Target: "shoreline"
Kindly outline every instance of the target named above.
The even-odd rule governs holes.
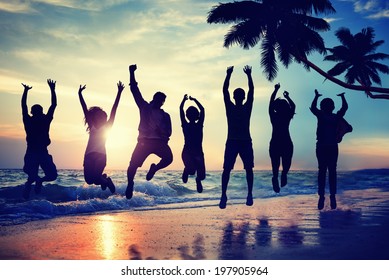
[[[389,192],[379,189],[345,191],[338,195],[338,210],[329,210],[328,200],[323,211],[317,210],[317,196],[307,195],[284,196],[265,199],[255,199],[253,207],[229,203],[224,211],[213,205],[189,208],[168,207],[155,209],[78,215],[29,222],[25,224],[0,227],[0,260],[124,260],[128,259],[213,260],[247,259],[256,260],[351,260],[364,259],[368,260],[389,259],[389,242],[387,238],[389,231]]]

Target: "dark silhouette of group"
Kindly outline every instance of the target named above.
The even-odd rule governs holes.
[[[233,92],[234,103],[231,101],[229,86],[234,67],[230,66],[226,71],[226,76],[222,88],[228,128],[228,132],[225,146],[221,188],[220,209],[227,208],[227,189],[231,172],[239,154],[246,172],[247,190],[246,206],[253,206],[254,153],[250,131],[250,121],[254,99],[254,86],[251,66],[245,66],[242,71],[247,75],[248,85],[247,97],[244,89],[236,88]],[[137,143],[131,157],[127,172],[128,184],[125,193],[127,199],[132,199],[134,188],[134,179],[138,168],[142,166],[149,155],[154,154],[160,158],[160,162],[151,164],[145,179],[150,181],[158,171],[170,165],[173,160],[173,154],[168,144],[172,133],[171,116],[162,109],[167,96],[164,92],[157,91],[149,103],[145,100],[139,88],[135,76],[137,65],[129,65],[130,89],[140,114]],[[41,192],[43,182],[52,181],[57,178],[57,169],[47,148],[50,143],[49,131],[57,103],[55,88],[56,82],[51,79],[47,80],[51,93],[51,106],[45,115],[40,105],[33,105],[29,116],[27,104],[27,94],[32,87],[25,84],[21,102],[24,127],[26,132],[27,149],[24,159],[24,171],[28,176],[23,192],[23,197],[28,200],[34,182],[36,194]],[[319,110],[317,104],[320,95],[316,89],[310,110],[317,118],[317,134],[316,155],[318,162],[318,209],[324,209],[326,176],[329,171],[330,205],[332,209],[336,209],[336,170],[339,151],[337,146],[345,133],[352,131],[352,127],[343,118],[348,108],[344,93],[338,95],[342,98],[342,107],[336,114],[332,113],[335,108],[333,99],[327,98],[322,99]],[[105,145],[108,133],[114,122],[124,85],[120,80],[117,84],[117,94],[108,119],[107,113],[101,107],[93,106],[88,108],[83,96],[86,85],[79,85],[78,94],[89,136],[83,162],[85,183],[100,185],[102,190],[109,189],[112,194],[116,191],[113,181],[104,171],[107,160]],[[268,112],[272,126],[272,132],[269,148],[273,176],[272,183],[274,192],[279,193],[281,187],[287,186],[287,176],[292,163],[293,144],[289,130],[290,123],[295,113],[296,107],[287,90],[283,92],[284,99],[275,97],[281,86],[277,83],[270,97]],[[185,141],[181,156],[184,166],[182,177],[183,183],[187,183],[189,176],[196,175],[196,189],[200,194],[203,190],[202,182],[206,177],[206,169],[202,144],[205,109],[195,97],[185,94],[179,107],[182,130]],[[187,101],[193,101],[196,106],[189,106],[185,112],[184,107]],[[42,178],[37,175],[40,166],[45,174]],[[282,168],[280,183],[278,177],[281,164]]]

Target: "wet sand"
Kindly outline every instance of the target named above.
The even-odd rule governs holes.
[[[158,259],[227,260],[231,259],[268,260],[347,260],[364,259],[368,260],[389,259],[389,192],[378,189],[371,189],[360,191],[348,191],[338,195],[338,210],[330,210],[327,198],[325,210],[317,211],[317,196],[300,196],[276,197],[268,199],[256,199],[252,207],[229,201],[226,209],[220,211],[215,200],[207,206],[179,209],[179,205],[169,205],[157,210],[141,210],[90,215],[68,216],[0,228],[0,259],[22,260],[99,260]]]

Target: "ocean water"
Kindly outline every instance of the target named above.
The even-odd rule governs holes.
[[[22,196],[23,186],[26,180],[26,175],[21,169],[0,169],[0,225],[4,226],[24,223],[35,220],[55,218],[59,216],[116,211],[130,211],[156,209],[164,207],[181,208],[199,207],[213,205],[218,208],[221,191],[221,171],[212,171],[207,173],[207,177],[203,182],[204,192],[197,193],[194,177],[190,177],[187,184],[182,183],[181,176],[181,171],[159,171],[151,181],[145,181],[146,171],[139,171],[135,177],[134,194],[133,199],[127,200],[124,193],[127,185],[126,171],[106,171],[116,185],[116,194],[111,194],[109,190],[102,191],[100,186],[88,185],[84,182],[82,170],[59,170],[59,175],[56,181],[44,184],[42,191],[38,196],[32,188],[29,200],[25,200]],[[253,192],[254,198],[266,199],[277,196],[300,195],[317,195],[317,171],[290,171],[288,178],[288,185],[281,189],[281,193],[275,194],[272,188],[270,171],[255,171]],[[338,193],[348,190],[357,190],[373,188],[379,188],[389,190],[389,169],[376,169],[372,170],[366,170],[338,172]],[[244,171],[232,171],[227,194],[229,199],[229,203],[244,204],[247,193],[247,189]]]

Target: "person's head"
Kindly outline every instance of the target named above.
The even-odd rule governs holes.
[[[93,127],[99,128],[107,122],[107,115],[105,111],[101,108],[96,106],[92,107],[91,106],[88,110],[88,115],[89,125],[87,129],[88,130],[90,130],[90,126],[95,126]],[[88,124],[85,118],[85,124],[88,125]]]
[[[199,115],[200,115],[199,111],[196,107],[192,106],[190,106],[186,111],[186,116],[190,122],[197,121],[199,119]]]
[[[34,116],[39,116],[43,115],[43,109],[41,105],[37,104],[36,104],[32,106],[31,109],[31,114]]]
[[[245,91],[241,88],[236,88],[233,93],[233,97],[237,105],[238,104],[242,104],[244,99],[245,99]]]
[[[284,115],[288,115],[290,113],[291,109],[291,108],[287,100],[278,98],[274,101],[274,109],[277,114]]]
[[[150,103],[154,106],[158,108],[161,108],[164,103],[166,99],[166,95],[164,93],[160,92],[156,92],[153,97],[153,99]]]
[[[325,98],[321,101],[320,105],[320,109],[325,112],[328,113],[332,113],[332,112],[335,108],[335,106],[333,100],[330,98]]]

